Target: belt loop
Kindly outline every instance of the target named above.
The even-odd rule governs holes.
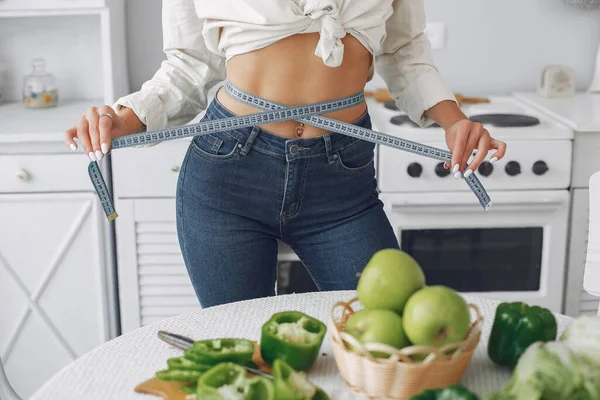
[[[331,140],[331,135],[326,133],[323,137],[325,144],[326,152],[329,164],[334,164],[337,159],[337,154],[333,154],[333,152]]]
[[[260,131],[260,127],[254,126],[248,138],[243,146],[240,151],[240,154],[244,156],[249,152],[257,136]],[[239,146],[242,144],[238,145]]]

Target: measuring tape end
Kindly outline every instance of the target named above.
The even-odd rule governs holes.
[[[117,212],[115,212],[111,213],[111,214],[107,216],[109,222],[111,222],[115,220],[118,216]]]
[[[484,208],[484,212],[485,210],[486,212],[491,208],[492,204],[491,200]]]

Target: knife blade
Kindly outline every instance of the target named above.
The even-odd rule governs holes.
[[[194,344],[194,340],[184,336],[177,334],[165,331],[158,331],[158,335],[159,339],[160,339],[168,344],[180,349],[185,350],[192,348]],[[241,365],[248,371],[252,373],[258,375],[271,379],[273,378],[272,375],[266,373],[258,369],[253,368]]]

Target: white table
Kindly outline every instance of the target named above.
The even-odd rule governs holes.
[[[334,303],[341,300],[347,301],[355,296],[355,291],[342,291],[287,295],[246,301],[208,308],[161,321],[119,337],[92,351],[68,365],[37,391],[31,400],[52,399],[68,400],[73,399],[99,400],[114,399],[123,400],[127,399],[150,400],[151,396],[138,394],[133,391],[138,384],[152,377],[157,370],[165,369],[167,358],[181,355],[182,351],[171,347],[157,338],[157,331],[164,330],[184,335],[197,340],[220,337],[242,337],[259,340],[261,326],[276,312],[287,310],[298,310],[320,319],[329,326],[329,312]],[[485,319],[482,338],[470,365],[461,382],[479,395],[497,389],[509,379],[510,374],[498,368],[489,361],[486,351],[489,334],[498,302],[484,299],[465,296],[466,300],[478,306]],[[328,393],[332,399],[352,399],[361,398],[351,392],[337,371],[330,340],[328,335],[323,344],[322,350],[327,356],[320,355],[309,374],[309,378]],[[560,334],[573,319],[562,315],[556,315]]]

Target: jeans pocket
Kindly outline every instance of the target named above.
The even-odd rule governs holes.
[[[239,147],[240,142],[236,139],[228,135],[227,132],[219,132],[217,133],[200,135],[193,138],[191,142],[191,146],[195,154],[205,159],[218,162],[231,161],[239,157]]]
[[[367,141],[359,140],[352,144],[336,152],[337,156],[336,165],[344,171],[354,173],[361,173],[371,169],[374,165],[374,154],[375,144]]]

